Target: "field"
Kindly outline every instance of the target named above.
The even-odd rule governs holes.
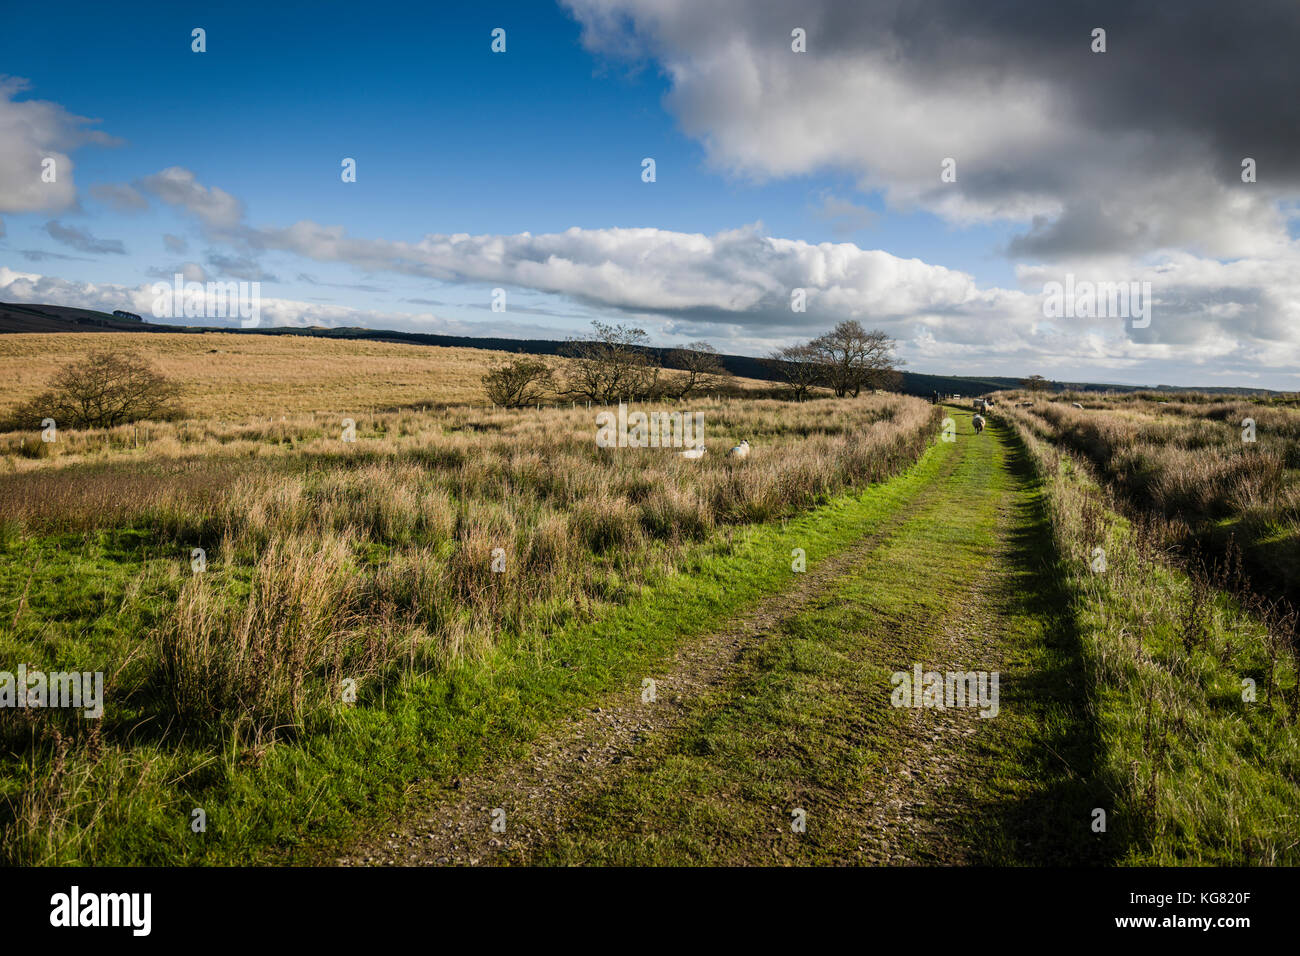
[[[1279,597],[1300,593],[1300,404],[1244,400],[1187,393],[1173,398],[1149,393],[1100,398],[1068,393],[1018,409],[1014,402],[1028,398],[1011,392],[1004,397],[1003,410],[1036,435],[1086,460],[1129,511],[1158,522],[1173,544],[1228,565],[1244,591],[1257,589]]]
[[[477,380],[496,360],[473,350],[229,336],[149,335],[134,344],[183,385],[184,416],[108,429],[0,435],[0,669],[103,671],[104,717],[57,709],[0,709],[0,859],[10,864],[377,863],[693,863],[1296,864],[1300,766],[1294,620],[1281,600],[1288,578],[1249,577],[1226,563],[1238,545],[1246,564],[1296,549],[1296,410],[1191,397],[1163,406],[1144,396],[1002,403],[981,436],[966,409],[887,394],[796,403],[737,394],[683,403],[704,415],[708,456],[686,461],[668,448],[599,448],[593,408],[486,408]],[[913,668],[1001,674],[996,710],[898,706],[892,686]],[[103,336],[0,337],[0,365],[22,377],[7,403],[39,393],[49,372]],[[1240,449],[1239,413],[1256,418],[1257,442]],[[746,460],[718,453],[745,437],[754,449]]]

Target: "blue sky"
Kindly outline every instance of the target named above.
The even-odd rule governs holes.
[[[1070,196],[1039,195],[1003,201],[965,192],[958,203],[934,190],[939,154],[911,163],[893,153],[914,147],[861,94],[822,77],[793,114],[779,86],[738,89],[734,110],[714,77],[710,51],[749,39],[762,52],[772,30],[721,15],[713,45],[692,46],[698,24],[675,25],[642,4],[575,0],[573,8],[548,4],[128,4],[70,4],[58,18],[25,4],[6,11],[2,72],[27,81],[7,107],[42,101],[62,111],[62,140],[99,128],[114,144],[81,141],[68,148],[76,196],[33,210],[0,198],[0,267],[49,279],[38,288],[75,305],[107,301],[116,287],[135,291],[188,262],[210,280],[260,277],[263,298],[335,307],[309,320],[489,335],[567,336],[595,317],[636,320],[662,342],[708,337],[724,350],[757,354],[850,316],[889,329],[917,370],[1014,374],[1030,365],[1056,377],[1149,381],[1223,374],[1207,344],[1220,329],[1194,335],[1168,327],[1142,341],[1112,323],[1071,346],[1068,327],[1051,328],[1029,299],[1053,268],[1137,278],[1177,244],[1124,251],[1124,265],[1093,249],[1083,261],[1006,252],[1015,237],[1030,235]],[[493,244],[448,256],[409,248],[428,236],[519,237],[558,234],[575,227],[594,245],[573,259],[583,270],[619,272],[604,293],[530,263],[542,256],[568,261],[568,251],[506,250],[519,259],[493,270]],[[184,199],[150,194],[147,178],[179,167],[200,190],[223,190],[242,210],[239,223],[215,227]],[[787,283],[754,275],[774,256],[824,293],[806,316],[780,308]],[[339,228],[366,247],[340,252],[271,234],[303,221]],[[654,229],[666,236],[645,265],[613,230]],[[809,266],[812,246],[848,243],[852,278],[836,286],[834,250]],[[686,235],[712,236],[753,227],[733,248],[695,252]],[[146,208],[121,210],[93,195],[104,185],[129,187]],[[1004,309],[1023,349],[983,346]],[[776,63],[788,70],[787,24],[816,16],[796,6],[777,26]],[[81,249],[66,229],[123,245],[125,254]],[[933,122],[930,140],[943,152],[943,118],[918,112],[906,129]],[[486,308],[492,287],[506,287],[511,305],[503,315]],[[1237,347],[1232,362],[1260,374],[1250,347]],[[341,158],[357,159],[357,183],[340,182]],[[207,52],[190,51],[193,27],[207,30]],[[507,30],[507,52],[489,50],[494,27]],[[657,181],[641,182],[641,159],[655,158]],[[388,243],[403,244],[400,267],[387,268]],[[611,36],[604,14],[624,23],[626,37]],[[768,238],[806,244],[773,252]],[[184,249],[166,249],[164,234],[184,239]],[[952,151],[979,147],[954,135]],[[875,249],[891,258],[857,259]],[[906,115],[911,99],[886,115]],[[287,304],[275,320],[293,321]],[[1285,371],[1268,380],[1286,388]],[[921,259],[920,270],[894,261]]]

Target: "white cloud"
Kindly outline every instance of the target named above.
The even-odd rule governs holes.
[[[68,153],[83,144],[115,145],[117,141],[101,131],[89,127],[98,121],[70,114],[59,104],[37,100],[15,101],[14,97],[29,87],[27,80],[0,75],[0,212],[15,213],[63,210],[76,202],[74,164]],[[53,159],[55,182],[43,182],[43,161]]]
[[[1104,377],[1115,369],[1203,368],[1212,361],[1246,371],[1283,370],[1300,355],[1300,244],[1276,241],[1263,245],[1264,255],[1224,263],[1177,249],[1140,261],[1123,252],[1018,268],[1019,290],[980,286],[971,274],[849,243],[816,243],[768,236],[759,224],[709,235],[649,228],[569,229],[559,233],[502,235],[432,234],[415,241],[350,236],[343,226],[301,221],[287,227],[255,227],[244,222],[242,203],[223,191],[202,186],[188,170],[173,168],[163,178],[182,187],[169,195],[205,223],[221,223],[225,233],[217,238],[243,250],[280,252],[375,273],[388,272],[445,281],[527,288],[601,311],[623,313],[656,331],[661,341],[712,337],[724,348],[755,352],[815,334],[842,319],[855,318],[895,335],[913,365],[1013,374],[1028,366],[1047,374],[1074,367]],[[1062,280],[1066,271],[1095,282],[1150,281],[1155,301],[1149,328],[1129,330],[1121,317],[1047,321],[1042,314],[1042,284]],[[274,322],[332,322],[325,306],[294,302],[266,311]],[[252,278],[258,268],[256,256],[223,257],[218,252],[209,261]],[[388,313],[383,320],[393,327],[410,327],[423,319]],[[791,292],[806,289],[807,312],[792,312]],[[347,310],[350,323],[367,324],[365,311]]]
[[[170,167],[140,180],[139,186],[170,205],[178,206],[195,216],[208,228],[220,232],[233,230],[241,223],[244,213],[243,204],[229,193],[217,187],[207,188],[198,183],[192,171],[181,167]]]
[[[70,281],[59,277],[18,271],[0,265],[0,301],[53,304],[109,312],[119,309],[135,312],[150,320],[155,299],[152,282],[132,287],[117,284]],[[354,326],[462,335],[469,334],[470,328],[462,323],[443,319],[431,313],[394,313],[278,298],[261,297],[260,302],[261,324],[265,326],[285,326],[304,327],[314,325],[329,327]],[[239,327],[238,316],[227,319],[177,319],[169,323]],[[190,263],[181,268],[187,276],[202,275],[202,268]]]

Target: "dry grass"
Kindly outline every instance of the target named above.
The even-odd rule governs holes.
[[[1083,456],[1132,512],[1156,518],[1167,526],[1174,539],[1205,550],[1218,559],[1241,548],[1251,577],[1264,590],[1293,597],[1300,582],[1300,411],[1285,406],[1217,396],[1181,394],[1176,397],[1142,393],[1120,396],[1065,394],[1038,400],[1032,408],[1012,408],[1016,393],[1008,393],[998,407],[1000,412],[1038,437]],[[1244,440],[1246,419],[1254,422],[1254,441]]]
[[[462,404],[488,404],[480,381],[483,374],[512,357],[507,353],[468,348],[452,348],[358,340],[345,341],[301,336],[224,333],[123,333],[0,334],[0,379],[6,383],[0,398],[0,419],[17,406],[39,394],[57,370],[97,349],[133,349],[183,386],[183,401],[197,419],[245,421],[311,412],[337,416],[357,416],[374,410]],[[772,383],[736,378],[728,387],[742,390],[771,389]],[[544,356],[555,368],[562,368],[566,359]]]
[[[325,733],[336,724],[346,679],[355,681],[359,704],[374,704],[405,679],[427,672],[486,672],[496,663],[543,658],[560,629],[594,619],[747,534],[744,526],[793,515],[846,490],[888,477],[916,460],[937,428],[937,410],[919,400],[892,395],[791,404],[767,399],[690,401],[673,409],[703,412],[708,456],[692,462],[666,448],[599,448],[594,408],[504,409],[445,405],[460,396],[481,403],[478,376],[499,354],[284,337],[113,334],[114,342],[130,337],[163,371],[184,381],[189,420],[83,431],[60,430],[57,442],[36,447],[34,436],[0,435],[0,548],[14,560],[0,567],[0,653],[48,667],[56,660],[117,675],[106,690],[105,720],[91,739],[79,717],[51,709],[39,713],[40,728],[0,721],[1,797],[13,824],[0,839],[0,860],[30,863],[77,858],[89,818],[106,825],[158,815],[158,794],[174,792],[189,774],[238,776],[228,765],[284,750],[289,738]],[[55,364],[94,344],[95,335],[0,336],[0,367],[19,379],[4,401],[19,401],[41,387]],[[126,857],[147,856],[124,829],[113,839]],[[754,445],[748,460],[727,459],[722,452],[744,437]],[[207,553],[202,574],[190,568],[195,547]],[[355,441],[344,441],[344,418],[355,421]]]
[[[345,441],[341,420],[327,423],[310,414],[239,424],[208,420],[61,433],[53,454],[33,459],[10,449],[0,475],[0,525],[10,539],[129,530],[154,553],[172,553],[183,575],[193,547],[205,548],[210,570],[184,584],[153,634],[160,668],[156,681],[168,709],[196,723],[301,724],[304,714],[330,702],[340,667],[362,680],[401,660],[424,667],[485,653],[505,635],[539,632],[633,595],[649,574],[676,567],[688,546],[722,529],[793,515],[849,488],[886,478],[917,458],[933,430],[936,411],[922,401],[894,395],[793,404],[768,399],[689,404],[705,416],[706,458],[685,461],[668,448],[600,448],[595,443],[597,410],[456,408],[382,413],[356,419],[355,441]],[[747,460],[728,459],[721,450],[748,437],[755,449]]]

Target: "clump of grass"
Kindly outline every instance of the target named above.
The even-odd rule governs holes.
[[[301,727],[309,716],[338,702],[345,677],[360,684],[391,657],[382,636],[369,634],[359,623],[350,540],[342,535],[319,540],[277,539],[266,550],[252,572],[248,596],[241,602],[230,602],[209,576],[195,575],[181,588],[175,616],[155,633],[159,691],[169,711],[187,725],[201,727],[220,722],[251,727],[260,735],[284,726]]]

